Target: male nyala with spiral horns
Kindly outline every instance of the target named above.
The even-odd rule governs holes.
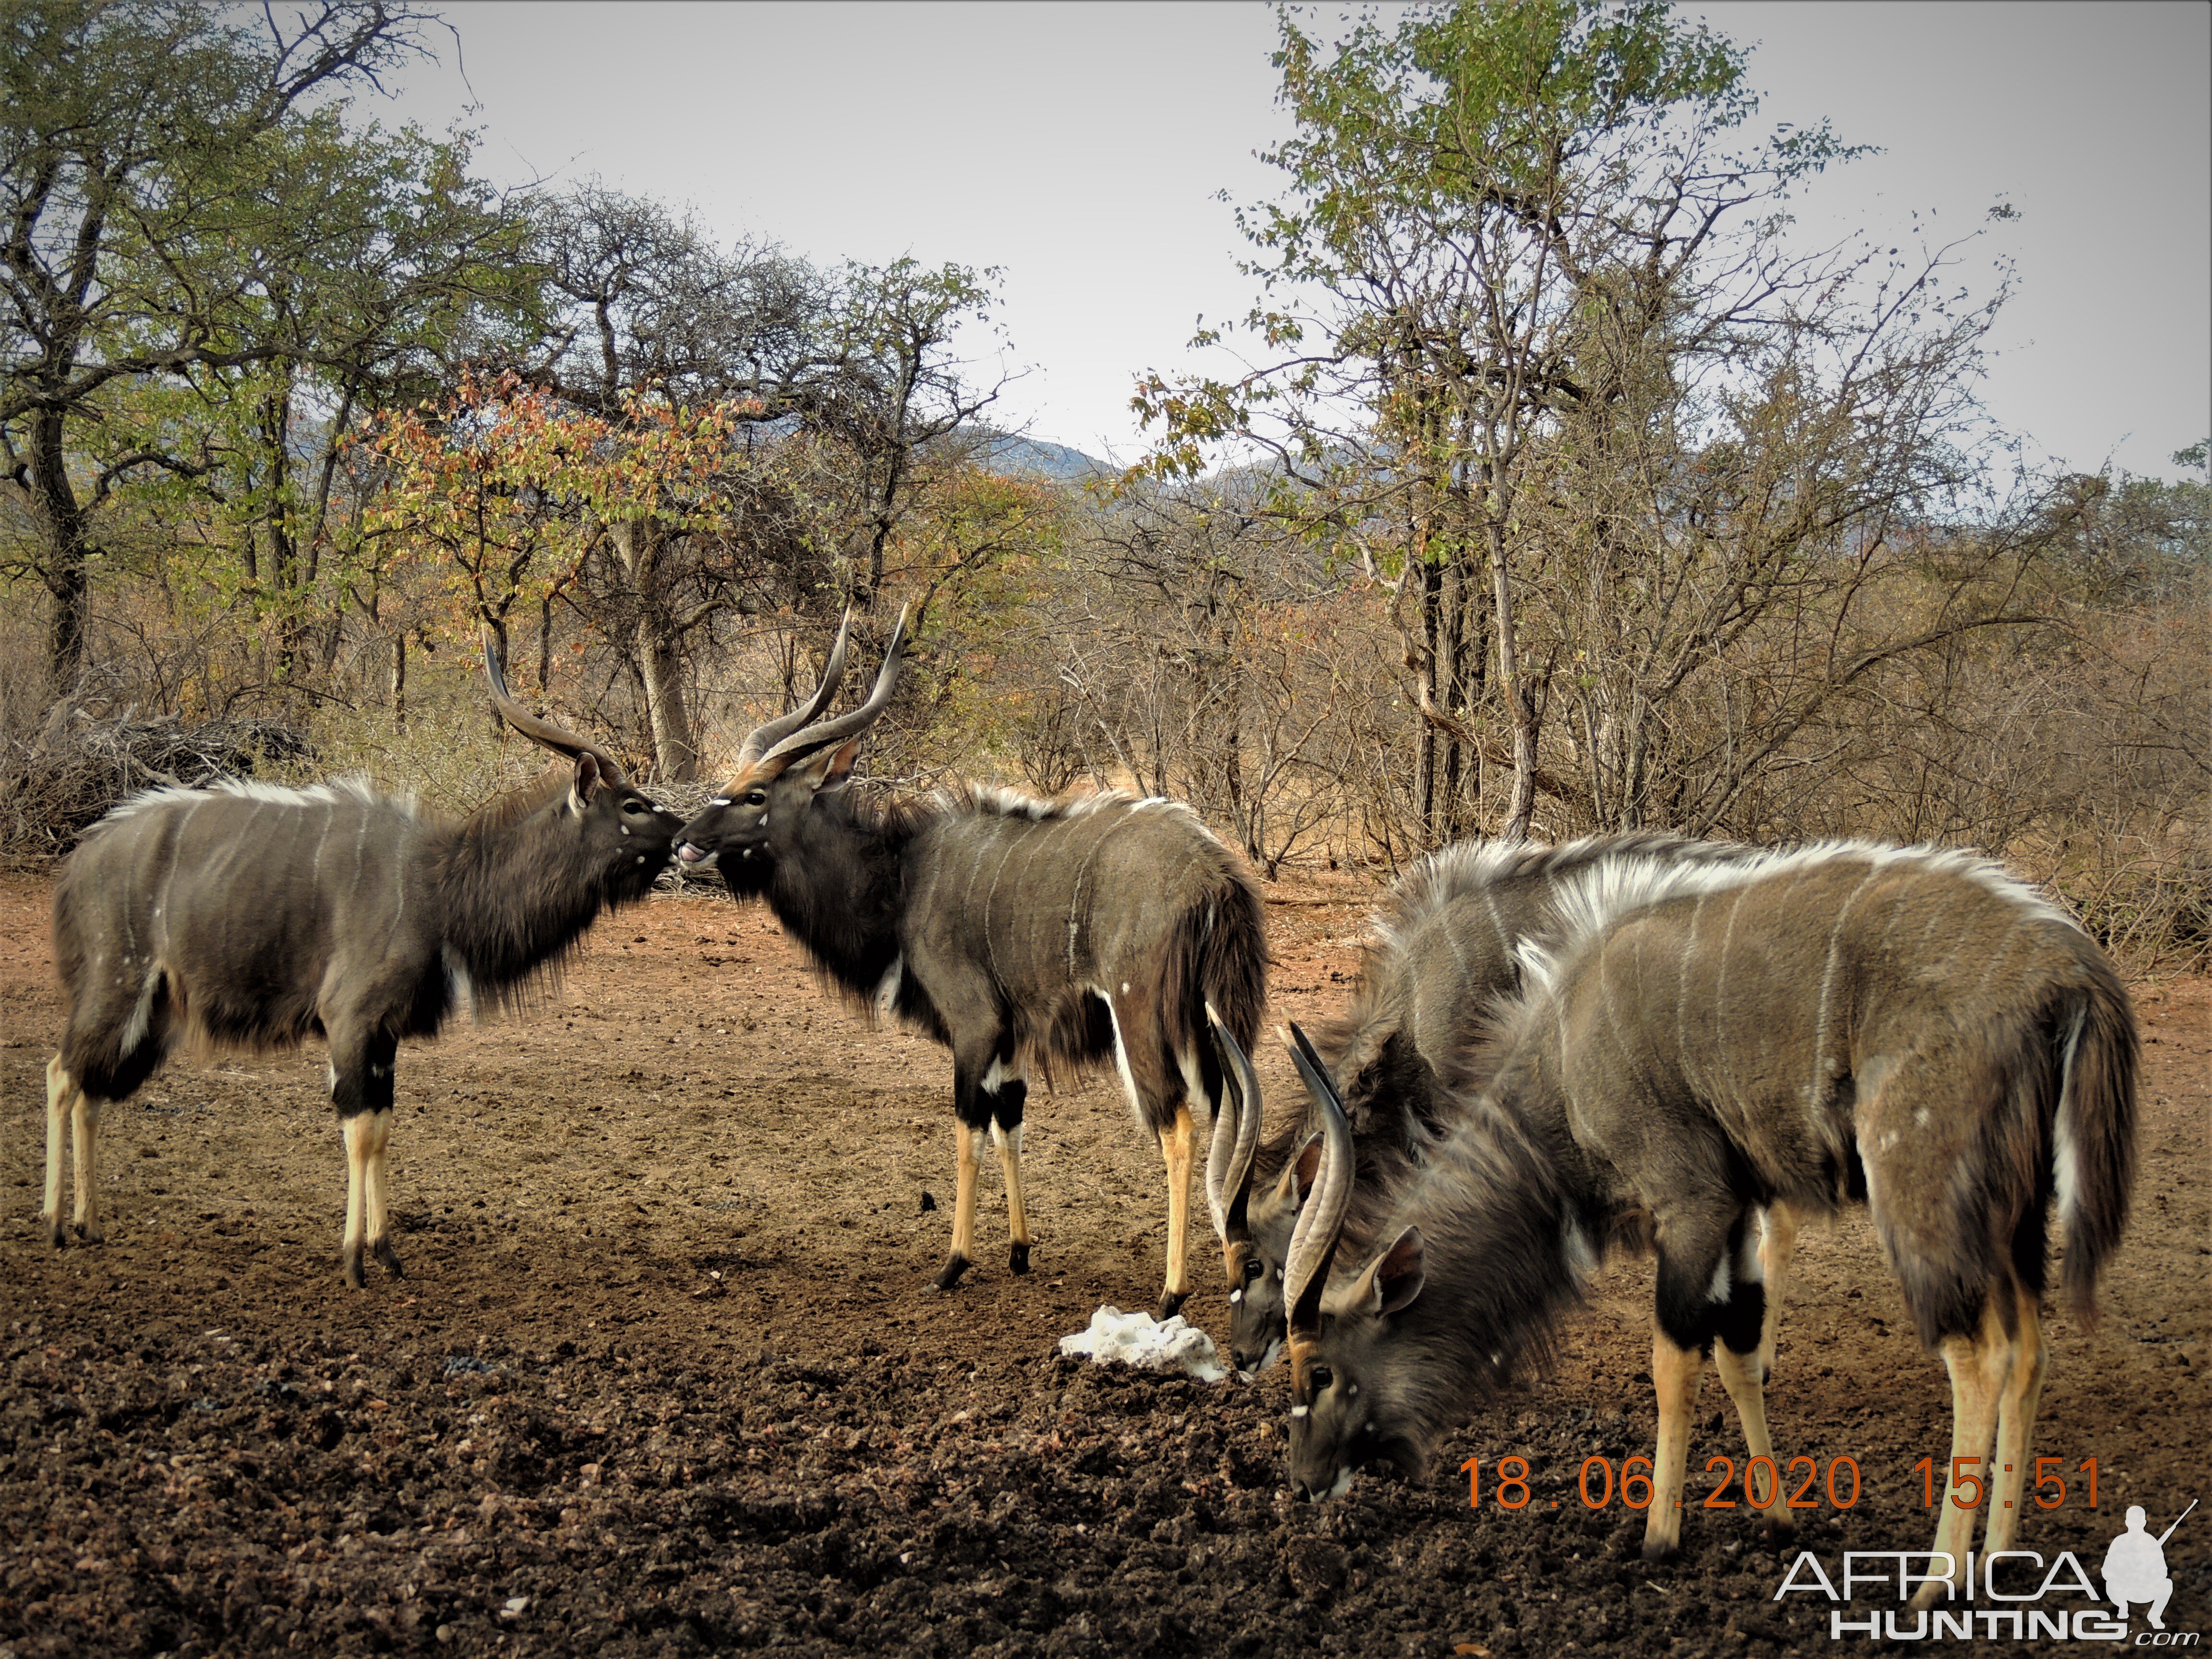
[[[100,1241],[97,1152],[102,1106],[135,1093],[176,1044],[267,1052],[323,1036],[349,1170],[341,1268],[349,1287],[363,1286],[365,1257],[400,1273],[390,1232],[386,1173],[398,1042],[434,1036],[456,1008],[517,1004],[556,972],[601,911],[642,899],[665,866],[680,821],[630,784],[612,755],[524,708],[510,696],[488,640],[485,658],[494,704],[507,723],[566,763],[453,823],[355,779],[294,790],[252,781],[150,790],[122,803],[91,830],[69,860],[55,891],[53,927],[56,966],[69,1016],[63,1041],[48,1069],[48,1149],[44,1218],[55,1246],[65,1243],[61,1200],[64,1127],[74,1121],[76,1237]]]
[[[1644,1553],[1656,1559],[1679,1547],[1687,1446],[1698,1378],[1710,1354],[1758,1463],[1775,1471],[1757,1356],[1765,1305],[1751,1214],[1778,1201],[1814,1214],[1863,1203],[1922,1342],[1940,1352],[1953,1384],[1953,1439],[1922,1607],[1963,1581],[1978,1509],[1987,1510],[1987,1554],[2012,1549],[2021,1521],[2048,1351],[2041,1328],[2048,1218],[2063,1237],[2063,1288],[2078,1321],[2092,1319],[2098,1277],[2121,1238],[2133,1180],[2137,1035],[2127,996],[2109,961],[2074,920],[1992,866],[1967,854],[1837,843],[1717,865],[1598,866],[1562,898],[1567,925],[1551,950],[1525,948],[1526,982],[1467,1069],[1468,1099],[1452,1129],[1379,1202],[1365,1260],[1332,1272],[1352,1193],[1352,1141],[1334,1080],[1302,1036],[1295,1057],[1326,1127],[1320,1171],[1291,1238],[1285,1279],[1294,1398],[1288,1455],[1292,1482],[1314,1496],[1339,1492],[1370,1458],[1421,1467],[1444,1436],[1546,1343],[1611,1243],[1647,1247],[1657,1257],[1652,1361],[1659,1418]],[[1786,1532],[1790,1511],[1777,1504],[1765,1523]]]
[[[1030,1079],[1113,1059],[1133,1114],[1160,1145],[1168,1176],[1168,1261],[1158,1313],[1171,1315],[1188,1296],[1187,1245],[1189,1178],[1197,1139],[1220,1100],[1224,1078],[1206,1026],[1209,1001],[1230,1030],[1249,1043],[1265,1002],[1264,912],[1243,862],[1179,803],[1109,793],[1049,802],[988,787],[957,787],[927,799],[869,805],[849,785],[859,742],[893,697],[907,622],[902,611],[870,698],[847,714],[823,720],[842,672],[851,620],[840,629],[819,687],[802,707],[758,728],[744,742],[732,780],[678,838],[678,858],[691,864],[714,856],[733,895],[763,897],[830,983],[876,1015],[899,1017],[952,1049],[957,1172],[951,1254],[935,1285],[951,1290],[972,1261],[979,1133],[989,1132],[1005,1174],[1013,1273],[1027,1272],[1031,1243],[1021,1182],[1022,1128]]]

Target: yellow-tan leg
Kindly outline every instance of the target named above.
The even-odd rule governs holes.
[[[364,1186],[366,1202],[366,1244],[368,1255],[395,1276],[404,1276],[391,1237],[388,1201],[387,1153],[394,1115],[389,1109],[361,1115],[369,1121],[364,1161]]]
[[[1791,1263],[1797,1230],[1796,1216],[1786,1205],[1770,1206],[1762,1214],[1760,1258],[1765,1304],[1760,1340],[1757,1354],[1758,1378],[1762,1385],[1771,1382],[1776,1356],[1784,1284]]]
[[[1168,1207],[1167,1274],[1157,1315],[1162,1321],[1175,1315],[1188,1297],[1188,1227],[1190,1180],[1196,1136],[1195,1122],[1188,1100],[1178,1107],[1174,1121],[1160,1139],[1166,1174]]]
[[[1654,1332],[1652,1372],[1658,1407],[1658,1435],[1653,1475],[1654,1494],[1648,1513],[1643,1553],[1645,1559],[1657,1559],[1674,1554],[1680,1546],[1689,1428],[1705,1361],[1698,1350],[1678,1348],[1662,1332]]]
[[[48,1090],[46,1159],[43,1216],[53,1249],[63,1248],[66,1234],[61,1210],[61,1191],[66,1147],[66,1126],[76,1085],[58,1054],[51,1060],[46,1072]]]
[[[99,1201],[99,1144],[101,1104],[91,1099],[81,1088],[74,1088],[71,1101],[75,1147],[75,1230],[81,1241],[88,1244],[104,1242]]]
[[[958,1281],[972,1261],[975,1201],[978,1160],[975,1130],[968,1124],[956,1120],[957,1188],[951,1256],[934,1285],[939,1291],[951,1290]]]
[[[364,1288],[363,1248],[366,1231],[368,1176],[368,1165],[375,1114],[358,1113],[340,1121],[348,1162],[348,1197],[341,1259],[345,1284],[352,1289]]]
[[[1723,1342],[1716,1344],[1714,1357],[1717,1372],[1736,1411],[1747,1449],[1745,1475],[1746,1498],[1756,1498],[1770,1536],[1780,1537],[1794,1531],[1794,1521],[1779,1499],[1779,1465],[1775,1462],[1757,1358],[1754,1354],[1737,1354]],[[1762,1457],[1768,1462],[1753,1479],[1751,1464]]]
[[[1984,1548],[1990,1553],[2011,1548],[2023,1517],[2027,1479],[2032,1466],[2034,1422],[2048,1366],[2048,1350],[2041,1332],[2037,1297],[2022,1287],[2016,1294],[2018,1322],[2010,1370],[1998,1407],[1996,1471]]]
[[[1018,1274],[1027,1273],[1031,1238],[1026,1217],[1021,1178],[1022,1125],[1017,1124],[1010,1132],[994,1121],[989,1131],[998,1153],[1006,1185],[1010,1242],[1010,1272]]]
[[[1960,1506],[1952,1500],[1968,1489],[1952,1479],[1963,1460],[1972,1459],[1963,1473],[1979,1478],[1983,1504],[1989,1501],[1990,1457],[1998,1409],[2012,1367],[2011,1346],[1992,1303],[1975,1338],[1946,1338],[1941,1349],[1953,1383],[1954,1419],[1950,1462],[1948,1466],[1933,1550],[1951,1558],[1949,1583],[1955,1587],[1963,1578],[1966,1551],[1972,1539],[1978,1509]],[[1937,1580],[1923,1584],[1911,1601],[1915,1608],[1931,1606],[1944,1594],[1945,1581]]]

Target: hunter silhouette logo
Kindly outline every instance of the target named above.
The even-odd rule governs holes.
[[[2124,1516],[2127,1530],[2114,1540],[2106,1551],[2101,1571],[2107,1594],[2123,1620],[2130,1617],[2130,1602],[2148,1603],[2148,1620],[2154,1631],[2165,1630],[2162,1614],[2174,1588],[2166,1571],[2162,1547],[2197,1504],[2195,1499],[2163,1533],[2154,1538],[2147,1534],[2147,1511],[2141,1506],[2130,1506]]]

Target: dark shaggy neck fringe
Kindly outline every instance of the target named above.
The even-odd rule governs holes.
[[[903,797],[864,798],[849,790],[817,798],[806,813],[805,848],[796,860],[780,860],[765,896],[778,919],[806,951],[819,982],[872,1017],[878,988],[900,951],[896,926],[903,899],[902,860],[909,842],[947,810],[937,802]],[[908,976],[904,975],[896,1011],[941,1036],[938,1018]]]
[[[1379,1206],[1370,1237],[1377,1242],[1411,1224],[1421,1228],[1427,1278],[1420,1297],[1394,1321],[1392,1347],[1405,1367],[1394,1390],[1425,1455],[1479,1405],[1531,1370],[1547,1370],[1553,1359],[1558,1323],[1583,1299],[1580,1267],[1566,1239],[1570,1222],[1589,1227],[1589,1203],[1572,1188],[1539,1125],[1487,1095],[1467,1109],[1457,1125]]]
[[[573,769],[564,762],[556,762],[542,775],[494,799],[467,817],[459,827],[463,836],[485,837],[494,836],[566,795],[573,781]]]
[[[477,1002],[510,1010],[529,1006],[556,984],[582,936],[611,898],[602,872],[592,866],[567,819],[565,775],[556,775],[493,803],[465,823],[441,859],[437,882],[447,908],[444,942],[469,975]],[[550,782],[563,785],[550,805],[544,799]]]

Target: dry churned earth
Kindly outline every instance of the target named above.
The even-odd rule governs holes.
[[[1577,1495],[1583,1459],[1650,1452],[1648,1267],[1613,1266],[1547,1377],[1482,1413],[1421,1482],[1365,1476],[1337,1504],[1294,1503],[1281,1481],[1285,1376],[1211,1386],[1061,1359],[1054,1346],[1102,1304],[1148,1307],[1158,1288],[1164,1234],[1159,1166],[1106,1080],[1033,1103],[1029,1145],[1037,1272],[1010,1277],[988,1159],[981,1264],[950,1297],[926,1289],[946,1249],[951,1165],[946,1058],[825,998],[766,913],[718,899],[663,898],[607,921],[544,1009],[403,1052],[392,1178],[407,1278],[345,1293],[336,1267],[344,1170],[315,1051],[172,1068],[108,1118],[106,1247],[51,1253],[39,1236],[45,1062],[58,1030],[42,880],[0,883],[0,1656],[400,1652],[629,1655],[770,1648],[816,1653],[1304,1654],[1815,1653],[1831,1649],[1826,1601],[1772,1596],[1784,1565],[1746,1508],[1692,1510],[1680,1560],[1652,1569],[1634,1557],[1641,1520]],[[2212,1485],[2207,1464],[2212,984],[2180,981],[2137,987],[2148,1041],[2137,1214],[2092,1334],[2059,1316],[2037,1449],[2065,1459],[2067,1503],[2029,1516],[2022,1543],[2099,1562],[2127,1504],[2145,1504],[2155,1530]],[[1939,1364],[1919,1351],[1861,1218],[1802,1239],[1771,1405],[1783,1455],[1857,1461],[1864,1486],[1856,1507],[1802,1511],[1814,1550],[1923,1548],[1933,1529],[1913,1464],[1948,1455],[1948,1393]],[[1372,888],[1335,878],[1269,889],[1278,1016],[1307,1016],[1343,996]],[[2212,1629],[2212,1505],[2169,1542],[2175,1630]],[[1191,1316],[1226,1336],[1218,1254],[1204,1237]],[[1741,1452],[1709,1381],[1691,1464]],[[1517,1453],[1534,1468],[1527,1508],[1498,1508],[1495,1462]],[[1267,1059],[1269,1099],[1288,1103],[1288,1067]],[[1483,1459],[1480,1509],[1457,1466]],[[2096,1457],[2098,1510],[2075,1468]]]

